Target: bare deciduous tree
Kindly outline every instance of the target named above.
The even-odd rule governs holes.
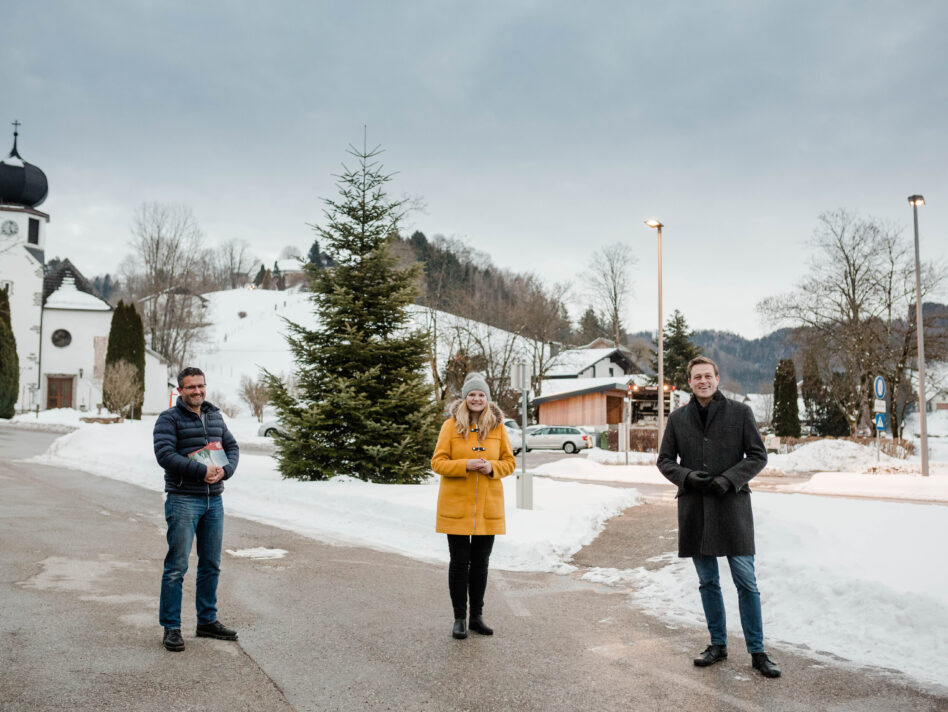
[[[518,294],[509,316],[510,330],[524,337],[520,349],[530,367],[535,396],[541,395],[542,382],[555,362],[558,354],[558,345],[568,341],[570,337],[570,324],[564,305],[571,288],[570,283],[558,283],[548,288],[535,275],[527,274],[517,280]]]
[[[256,380],[244,374],[241,379],[240,386],[239,395],[250,408],[253,415],[257,418],[258,422],[262,422],[265,407],[269,401],[269,390],[266,384],[262,379]]]
[[[123,280],[141,308],[147,338],[151,347],[169,359],[176,369],[182,367],[193,347],[200,339],[201,328],[206,326],[203,310],[203,301],[199,297],[209,256],[202,246],[203,234],[191,208],[181,204],[144,203],[137,211],[133,220],[131,246],[134,254],[122,264]]]
[[[235,289],[245,285],[249,280],[249,273],[256,262],[249,252],[249,243],[243,240],[232,239],[225,242],[212,251],[212,262],[215,267],[217,287]]]
[[[765,299],[757,305],[759,313],[772,324],[784,323],[803,328],[800,333],[805,351],[818,355],[819,372],[830,396],[847,416],[852,431],[869,417],[872,377],[880,375],[886,378],[892,399],[892,433],[899,434],[901,417],[894,400],[903,389],[908,372],[917,358],[914,307],[914,255],[910,244],[896,229],[877,220],[861,218],[843,209],[820,216],[812,244],[816,250],[810,262],[808,275],[793,293]],[[948,335],[926,322],[926,356],[934,361],[948,359]],[[931,294],[943,284],[944,271],[926,264],[921,273],[921,295]]]
[[[105,366],[103,378],[103,403],[110,411],[119,415],[123,418],[132,416],[131,409],[141,398],[143,394],[143,387],[136,366],[126,361],[119,361]]]
[[[602,315],[613,337],[616,346],[620,345],[623,328],[622,323],[631,291],[630,270],[638,261],[625,244],[616,243],[604,247],[593,254],[584,277],[589,296]]]

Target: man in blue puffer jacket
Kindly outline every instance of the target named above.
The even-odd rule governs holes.
[[[187,367],[177,377],[180,394],[175,406],[161,413],[153,429],[154,450],[157,461],[164,470],[166,499],[165,506],[168,547],[161,584],[159,619],[164,630],[163,646],[172,652],[185,650],[181,630],[182,581],[187,569],[192,542],[197,539],[198,564],[196,582],[197,636],[236,641],[237,633],[221,624],[217,617],[216,593],[220,569],[223,531],[222,482],[234,475],[239,459],[238,445],[225,423],[220,410],[205,400],[206,390],[205,376],[199,368]],[[211,447],[221,464],[214,464],[210,455],[203,461],[189,456],[213,443],[220,444]]]

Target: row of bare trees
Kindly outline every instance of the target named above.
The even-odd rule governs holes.
[[[131,230],[130,253],[120,265],[120,289],[117,295],[137,303],[142,314],[147,341],[152,348],[167,358],[176,369],[182,367],[202,337],[202,331],[207,325],[201,293],[224,288],[236,288],[246,283],[248,274],[255,262],[245,241],[231,240],[216,247],[206,247],[204,234],[192,210],[186,204],[144,203],[135,213]]]
[[[767,298],[758,304],[758,312],[772,324],[794,326],[801,356],[817,363],[826,394],[846,416],[852,433],[869,419],[874,376],[883,376],[888,383],[892,433],[900,437],[906,405],[913,399],[909,372],[916,367],[917,353],[914,252],[912,242],[895,227],[877,219],[863,218],[842,209],[820,215],[812,242],[813,251],[807,275],[791,293]],[[948,361],[948,334],[923,310],[927,361]],[[920,276],[922,301],[937,294],[945,285],[943,265],[923,264]]]

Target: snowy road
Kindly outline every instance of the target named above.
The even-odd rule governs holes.
[[[452,641],[444,566],[372,550],[324,544],[287,531],[230,516],[225,533],[225,548],[237,551],[257,547],[287,550],[285,558],[260,560],[226,557],[221,582],[222,619],[240,629],[240,645],[197,640],[186,625],[187,650],[180,655],[162,651],[156,617],[158,580],[164,550],[160,495],[135,486],[71,470],[9,462],[46,448],[53,435],[0,432],[0,568],[5,573],[0,588],[0,667],[0,708],[14,710],[77,709],[517,710],[630,709],[802,710],[823,709],[943,710],[948,701],[900,677],[823,664],[778,648],[774,653],[786,672],[783,679],[769,682],[752,673],[745,655],[736,650],[727,663],[705,671],[693,668],[689,658],[705,644],[702,631],[665,622],[631,606],[626,592],[581,581],[576,574],[493,572],[485,612],[497,630],[495,637]],[[194,596],[191,576],[185,601]]]

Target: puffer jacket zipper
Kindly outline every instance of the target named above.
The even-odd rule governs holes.
[[[209,445],[209,440],[206,425],[205,417],[205,413],[202,408],[201,413],[199,417],[201,421],[205,439],[205,445]],[[206,483],[207,495],[209,498],[210,494],[210,485]]]

